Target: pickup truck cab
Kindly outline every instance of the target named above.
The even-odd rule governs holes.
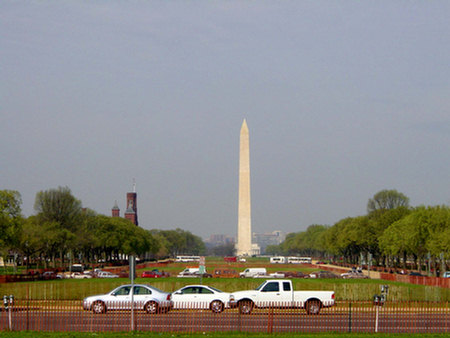
[[[231,294],[229,305],[232,309],[238,307],[241,314],[250,314],[254,308],[300,308],[305,309],[308,314],[319,314],[321,308],[330,307],[335,304],[335,295],[333,291],[293,291],[292,280],[267,280],[254,290],[242,291],[238,291]]]

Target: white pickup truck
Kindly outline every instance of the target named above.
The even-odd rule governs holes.
[[[254,308],[304,308],[308,314],[319,314],[321,308],[334,306],[335,302],[335,295],[333,291],[293,291],[292,280],[282,280],[267,280],[254,290],[242,291],[238,291],[231,294],[229,305],[233,308],[238,307],[241,314],[250,314]]]

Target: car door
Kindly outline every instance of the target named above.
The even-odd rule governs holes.
[[[109,304],[107,304],[108,308],[115,309],[128,309],[130,308],[131,300],[131,286],[123,286],[116,289],[116,290],[111,293],[111,297],[109,297]]]
[[[287,291],[290,290],[290,286],[289,282],[286,282],[286,285],[277,281],[272,281],[274,282],[269,282],[260,290],[260,294],[258,298],[259,302],[257,302],[257,306],[263,307],[280,306],[287,302],[292,300],[292,291]]]
[[[215,293],[211,290],[209,288],[203,287],[198,287],[198,293],[196,296],[196,304],[197,304],[196,308],[207,309],[209,308],[211,302],[214,298],[215,297]]]
[[[134,286],[133,291],[133,298],[136,310],[137,309],[142,309],[147,302],[153,298],[152,291],[151,289],[144,286]]]
[[[197,308],[198,304],[199,287],[195,286],[188,286],[179,290],[172,294],[172,299],[174,306],[174,308],[179,309],[186,309]]]

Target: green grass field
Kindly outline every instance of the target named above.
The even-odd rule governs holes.
[[[380,293],[380,285],[389,284],[389,292],[388,299],[392,301],[450,301],[450,289],[416,285],[378,280],[354,280],[332,279],[292,279],[295,290],[334,290],[338,301],[351,301],[372,300],[373,295]],[[77,280],[73,279],[15,283],[0,284],[0,295],[13,295],[19,299],[43,299],[56,300],[60,299],[69,300],[80,300],[89,295],[105,293],[120,285],[130,283],[129,279],[120,278],[118,279],[93,279]],[[253,289],[265,280],[263,279],[223,279],[210,278],[201,280],[203,284],[213,286],[224,291],[231,292],[239,290]],[[167,292],[171,292],[185,285],[201,283],[198,278],[180,278],[172,277],[161,279],[149,279],[137,278],[134,283],[147,283]]]
[[[388,299],[392,301],[450,301],[450,289],[428,286],[424,286],[373,279],[354,280],[334,279],[292,279],[295,290],[330,290],[335,291],[336,301],[370,301],[375,294],[379,294],[381,285],[389,284],[389,292]],[[0,296],[13,294],[17,299],[80,300],[89,295],[105,293],[120,285],[130,283],[129,279],[121,278],[117,279],[91,279],[79,280],[71,279],[0,284]],[[172,277],[168,278],[156,279],[137,278],[134,283],[147,283],[167,292],[172,292],[185,285],[203,283],[217,288],[227,292],[256,288],[265,279],[241,278],[205,278],[201,281],[196,278],[181,278]],[[227,268],[242,271],[247,267],[266,267],[269,273],[277,271],[300,271],[306,274],[317,269],[289,264],[278,265],[270,264],[267,258],[251,258],[245,263],[225,263],[222,258],[207,257],[206,265],[207,271],[212,272],[217,268]],[[198,263],[173,263],[159,269],[169,272],[174,275],[181,271],[187,266],[198,266]],[[142,271],[152,269],[152,268],[137,270],[137,276],[141,275]]]

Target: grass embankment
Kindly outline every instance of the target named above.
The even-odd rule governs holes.
[[[359,280],[327,279],[292,279],[295,290],[334,290],[338,301],[371,301],[373,296],[380,293],[380,285],[389,285],[389,292],[388,299],[392,301],[450,301],[450,289],[417,285],[373,279]],[[0,296],[13,294],[16,298],[21,299],[80,300],[89,295],[105,293],[120,285],[130,283],[129,279],[122,278],[118,279],[92,279],[78,280],[72,279],[45,281],[0,284]],[[250,258],[246,263],[225,263],[222,258],[208,257],[206,263],[207,271],[212,272],[217,268],[224,268],[242,271],[248,267],[266,267],[269,273],[277,271],[300,271],[306,274],[320,269],[290,264],[270,264],[267,258]],[[264,279],[242,278],[210,278],[201,280],[203,284],[210,285],[227,292],[231,292],[239,290],[253,289],[265,280]],[[190,284],[197,284],[201,281],[196,278],[172,278],[153,279],[137,278],[134,283],[147,283],[167,292],[172,292],[183,286]],[[172,263],[158,269],[169,272],[174,276],[188,266],[198,266],[198,263]],[[138,270],[137,275],[141,275],[142,271],[153,269],[149,268]]]
[[[372,300],[373,295],[380,293],[380,285],[389,284],[389,292],[388,299],[392,301],[450,301],[450,289],[376,280],[353,280],[331,279],[292,279],[295,290],[334,290],[338,301],[349,301]],[[129,283],[129,279],[93,279],[77,280],[73,279],[45,281],[0,284],[0,296],[13,294],[18,299],[44,299],[55,300],[59,299],[72,300],[80,300],[89,295],[105,293],[120,285]],[[204,278],[202,283],[215,287],[224,291],[231,292],[239,290],[253,289],[265,280],[263,279],[241,279],[237,278],[229,279]],[[147,283],[167,292],[172,292],[185,285],[201,283],[199,279],[193,278],[172,278],[152,279],[137,278],[134,283]]]
[[[173,333],[129,332],[93,333],[79,332],[25,332],[1,332],[2,338],[203,338],[207,337],[214,338],[272,338],[274,334],[258,333],[240,333],[236,332],[212,333]],[[379,333],[375,334],[369,333],[276,333],[276,338],[365,338],[404,338],[411,337],[411,334],[385,334]],[[433,338],[441,338],[448,337],[448,334],[415,334],[414,337]]]

